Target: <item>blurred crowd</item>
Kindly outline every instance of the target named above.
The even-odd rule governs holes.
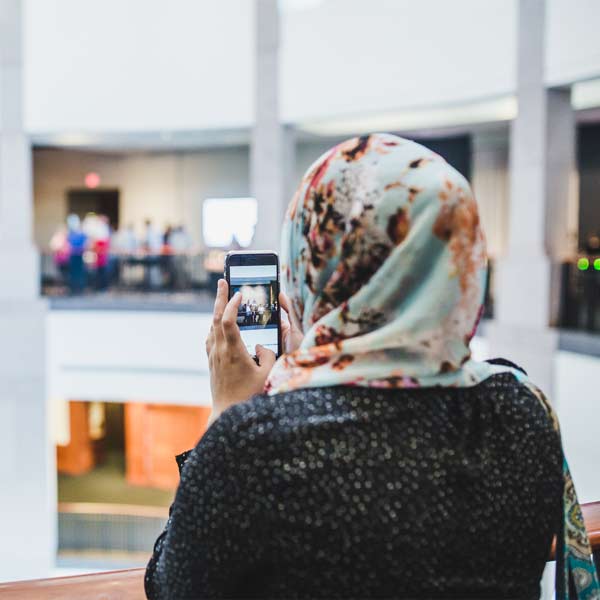
[[[186,255],[191,250],[191,240],[183,225],[175,226],[168,226],[163,230],[156,228],[150,219],[145,220],[142,236],[137,236],[132,224],[113,231],[107,216],[90,212],[81,220],[77,214],[69,214],[65,223],[58,228],[50,240],[50,247],[54,261],[63,282],[67,284],[71,294],[79,294],[88,288],[105,291],[111,284],[119,279],[122,266],[129,264],[143,267],[147,271],[144,277],[148,287],[158,282],[172,288],[176,287],[180,274],[180,264],[177,257]]]

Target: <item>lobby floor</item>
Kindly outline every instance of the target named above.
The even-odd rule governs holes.
[[[169,491],[153,488],[143,487],[129,484],[125,478],[125,471],[124,456],[122,452],[114,450],[107,453],[105,462],[86,474],[77,476],[58,475],[58,503],[102,503],[147,506],[168,507],[173,500],[175,490]]]

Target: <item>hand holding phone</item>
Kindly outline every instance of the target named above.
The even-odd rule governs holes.
[[[274,352],[260,345],[256,350],[258,361],[254,361],[242,339],[236,320],[241,300],[241,294],[237,294],[228,300],[228,286],[224,280],[219,280],[213,316],[213,322],[206,343],[210,374],[213,409],[209,423],[210,425],[228,407],[246,400],[253,395],[262,393],[267,377],[276,359]]]

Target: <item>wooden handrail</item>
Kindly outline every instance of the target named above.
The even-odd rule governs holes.
[[[75,576],[35,580],[11,583],[0,584],[0,598],[6,600],[146,600],[143,582],[145,569],[133,569]]]
[[[21,582],[0,584],[0,598],[6,600],[144,600],[145,596],[143,583],[144,569],[131,569],[126,570],[59,578],[35,580]],[[582,505],[583,514],[593,552],[600,552],[600,502],[595,502]]]
[[[600,552],[600,502],[593,502],[591,503],[583,504],[582,509],[587,532],[589,537],[593,552]]]

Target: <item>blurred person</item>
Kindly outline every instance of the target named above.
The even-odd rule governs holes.
[[[87,246],[88,238],[82,229],[80,217],[75,214],[70,214],[67,218],[67,224],[68,230],[67,239],[69,246],[69,285],[71,294],[81,294],[85,288],[86,282],[86,269],[83,256]]]
[[[171,238],[173,231],[173,227],[169,224],[168,224],[162,236],[162,241],[160,265],[164,281],[166,282],[166,287],[171,290],[175,289],[176,273],[176,267],[174,257],[174,252],[171,243]]]
[[[170,244],[174,253],[177,254],[183,254],[189,252],[191,245],[191,241],[189,236],[184,226],[180,225],[174,228],[171,232],[169,238]]]
[[[169,223],[166,227],[162,237],[163,237],[163,246],[170,246],[171,242],[171,235],[174,229]]]
[[[183,289],[188,285],[187,266],[189,258],[188,254],[191,246],[191,241],[183,225],[179,225],[171,228],[168,236],[169,246],[168,275],[169,287],[172,289]]]
[[[163,236],[158,229],[155,228],[151,219],[145,219],[145,230],[142,245],[147,254],[156,255],[160,254],[163,243]]]
[[[121,227],[112,234],[110,243],[109,268],[110,273],[109,277],[112,283],[118,285],[121,283],[122,266],[126,263],[127,258],[135,255],[138,248],[138,244],[133,225],[130,223],[125,227]]]
[[[117,229],[112,236],[111,247],[113,251],[118,254],[129,255],[133,255],[136,253],[138,245],[133,224],[128,224],[126,227]]]
[[[50,240],[49,246],[53,254],[53,259],[64,283],[68,283],[70,248],[68,240],[68,229],[66,225],[60,224]]]
[[[420,145],[393,135],[375,134],[343,142],[322,156],[307,172],[287,211],[282,236],[282,294],[278,300],[290,320],[283,331],[286,353],[279,357],[258,345],[256,363],[247,352],[235,322],[241,294],[228,298],[227,282],[219,280],[211,330],[207,340],[213,407],[208,429],[194,449],[178,457],[181,479],[166,528],[158,539],[146,572],[145,587],[149,599],[170,598],[538,598],[542,574],[555,533],[557,537],[557,598],[565,598],[570,576],[580,598],[598,598],[598,584],[580,508],[562,448],[557,419],[550,403],[522,369],[503,359],[481,362],[472,360],[469,345],[481,316],[486,272],[486,252],[476,204],[467,181],[438,155]]]
[[[110,241],[111,237],[110,232],[110,227],[108,217],[104,215],[100,215],[96,224],[92,248],[95,252],[96,282],[97,289],[103,291],[107,289],[109,281],[109,261]]]
[[[81,226],[82,230],[86,235],[89,240],[93,240],[97,236],[100,220],[99,216],[94,212],[88,212],[84,217]]]
[[[174,271],[174,285],[175,289],[183,289],[189,285],[188,268],[189,261],[193,259],[190,254],[192,243],[184,225],[181,224],[173,228],[170,237],[170,243],[173,255],[172,259]]]
[[[163,265],[160,257],[163,249],[163,236],[157,228],[153,224],[151,219],[146,219],[144,236],[142,246],[147,255],[145,260],[148,261],[145,267],[145,288],[149,290],[158,287],[162,284],[163,274]]]

